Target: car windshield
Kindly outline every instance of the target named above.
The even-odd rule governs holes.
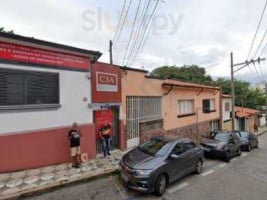
[[[159,139],[151,139],[150,141],[146,142],[138,147],[140,150],[144,152],[153,156],[162,156],[166,155],[171,145],[171,143],[167,141]]]
[[[240,132],[241,138],[247,138],[249,136],[248,132]]]
[[[225,133],[216,133],[212,135],[212,139],[222,142],[227,142],[227,134]]]

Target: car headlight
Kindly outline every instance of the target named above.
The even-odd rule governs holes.
[[[152,171],[152,169],[137,169],[139,170],[135,170],[136,177],[137,176],[148,176]]]

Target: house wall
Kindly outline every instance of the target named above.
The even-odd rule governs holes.
[[[163,127],[164,131],[161,129],[146,132],[140,136],[142,142],[148,139],[153,136],[163,134],[169,134],[176,135],[182,137],[189,137],[193,139],[197,139],[197,132],[200,134],[206,134],[210,130],[209,122],[213,120],[220,120],[220,90],[210,89],[204,89],[201,93],[201,89],[197,88],[194,89],[190,88],[174,88],[168,93],[169,88],[162,88],[162,83],[166,82],[166,80],[154,79],[145,77],[146,73],[145,71],[122,70],[122,117],[124,125],[126,124],[126,96],[158,96],[162,97],[162,108]],[[182,117],[178,117],[178,101],[183,99],[194,99],[194,103],[195,113],[191,116]],[[202,99],[215,99],[215,112],[207,113],[202,113]]]
[[[86,77],[86,72],[64,70],[50,69],[22,65],[6,64],[0,64],[1,68],[17,69],[24,70],[34,70],[46,72],[54,72],[59,73],[60,108],[21,110],[0,110],[0,148],[1,146],[0,157],[1,163],[0,168],[0,172],[30,168],[60,163],[70,161],[69,144],[67,133],[73,122],[77,122],[81,126],[82,134],[82,152],[87,152],[90,158],[95,156],[95,141],[94,126],[92,116],[92,110],[88,109],[88,105],[91,101],[91,86],[90,81]]]
[[[231,113],[231,107],[232,109],[231,104],[232,106],[231,102],[231,98],[222,98],[222,114],[223,130],[231,130],[232,128],[232,123],[230,115]],[[228,103],[229,103],[229,109],[227,112],[225,109],[225,104]]]

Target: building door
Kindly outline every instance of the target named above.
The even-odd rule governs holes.
[[[137,97],[129,96],[126,100],[126,121],[127,139],[127,148],[131,148],[135,146],[139,145],[140,141],[139,134],[139,120],[140,122],[139,113],[139,102]]]
[[[99,110],[95,111],[95,115],[96,139],[96,150],[97,154],[98,154],[103,152],[102,143],[102,142],[99,136],[99,130],[104,124],[108,122],[108,123],[112,124],[111,135],[110,149],[112,150],[116,148],[117,148],[118,142],[118,134],[119,136],[118,130],[119,132],[118,125],[119,122],[118,111],[119,113],[118,109],[109,109],[105,110]]]

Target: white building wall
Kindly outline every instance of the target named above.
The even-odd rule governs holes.
[[[231,109],[232,108],[231,105],[231,99],[229,98],[223,98],[222,101],[222,113],[223,121],[225,121],[231,119],[230,117]],[[225,111],[225,103],[229,103],[229,111]]]
[[[47,72],[54,72],[59,73],[59,81],[60,102],[61,108],[45,109],[26,110],[14,111],[6,111],[4,110],[0,111],[0,135],[2,134],[35,130],[59,127],[66,126],[71,126],[73,122],[77,122],[79,124],[87,124],[93,122],[92,111],[88,107],[88,105],[91,101],[91,80],[86,77],[86,73],[84,72],[71,71],[67,70],[48,69],[26,66],[19,66],[7,64],[0,64],[1,68],[17,69],[26,70],[31,70]],[[84,101],[86,97],[87,101]]]

